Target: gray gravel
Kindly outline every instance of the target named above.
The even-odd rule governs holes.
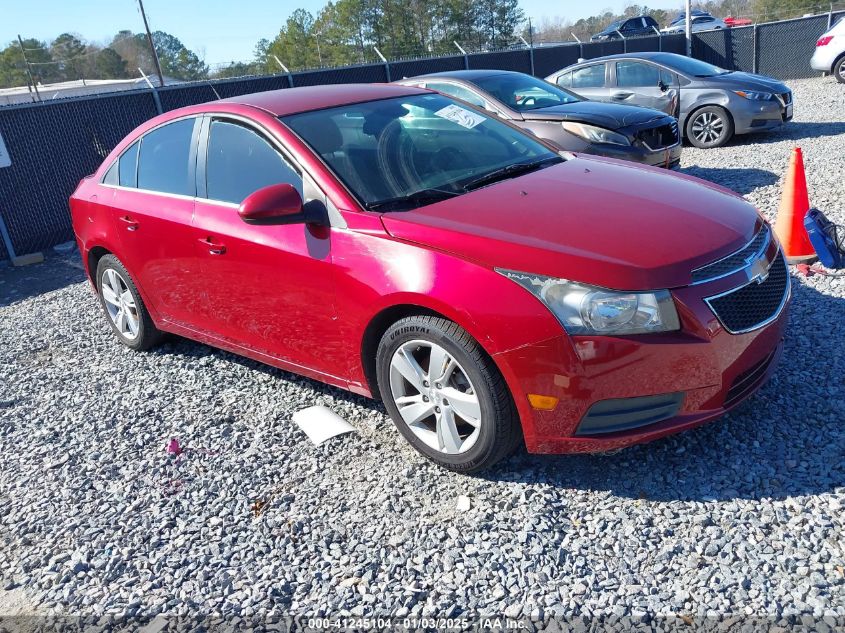
[[[845,277],[795,278],[795,298],[785,355],[777,375],[753,400],[723,420],[701,429],[608,456],[516,456],[483,477],[458,476],[431,466],[401,439],[379,404],[179,338],[150,353],[132,353],[113,338],[74,257],[51,256],[46,263],[22,270],[0,269],[0,539],[0,590],[24,590],[37,609],[71,615],[262,617],[283,614],[464,616],[479,613],[529,618],[539,628],[556,626],[555,617],[606,617],[611,624],[621,616],[758,617],[771,624],[803,623],[821,631],[845,626],[845,430],[842,413],[845,408]],[[803,147],[813,202],[845,224],[845,87],[830,79],[795,81],[796,120],[782,132],[739,140],[718,150],[685,149],[682,170],[739,190],[773,219],[791,147]],[[315,448],[290,420],[294,410],[325,403],[359,430]],[[178,458],[164,449],[174,436],[186,450]]]

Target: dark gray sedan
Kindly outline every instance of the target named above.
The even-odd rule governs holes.
[[[675,118],[657,110],[637,106],[601,103],[586,100],[574,93],[527,74],[497,70],[469,70],[430,74],[402,80],[396,83],[432,89],[492,112],[561,149],[616,158],[657,166],[672,168],[680,163],[681,147],[680,133]]]
[[[624,104],[635,104],[659,109],[677,117],[685,136],[695,146],[705,148],[718,147],[728,142],[734,135],[776,129],[793,118],[792,91],[780,81],[760,75],[729,71],[696,59],[670,53],[645,52],[609,56],[588,60],[553,73],[546,80],[589,99]]]

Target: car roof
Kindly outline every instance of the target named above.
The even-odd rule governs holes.
[[[519,72],[498,70],[457,70],[455,71],[446,71],[415,76],[404,79],[401,81],[407,81],[432,78],[449,78],[461,80],[471,81],[485,77],[510,74],[524,74]]]
[[[427,91],[412,87],[395,84],[334,84],[326,85],[292,88],[255,93],[224,99],[215,103],[228,103],[245,105],[260,108],[277,116],[283,116],[291,114],[383,99],[426,93]]]
[[[571,68],[591,64],[597,62],[602,62],[617,59],[640,59],[647,60],[671,66],[674,58],[683,56],[665,52],[638,52],[634,53],[624,53],[611,55],[588,59],[566,67]]]

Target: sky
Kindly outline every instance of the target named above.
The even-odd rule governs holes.
[[[179,38],[187,47],[200,55],[210,65],[251,59],[254,45],[261,38],[272,39],[291,12],[300,7],[316,15],[324,4],[324,0],[143,0],[151,29],[165,31]],[[104,43],[120,30],[143,31],[143,25],[136,0],[41,0],[37,3],[18,0],[0,0],[0,46],[5,46],[19,35],[49,41],[65,31],[81,35],[85,40]],[[598,2],[567,0],[552,2],[545,0],[521,0],[521,5],[527,16],[537,21],[543,16],[559,16],[574,20],[592,15],[605,8],[619,12],[633,0],[602,0]],[[647,4],[652,8],[679,9],[683,0],[649,0]]]

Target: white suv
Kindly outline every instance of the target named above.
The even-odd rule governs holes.
[[[822,35],[817,42],[815,52],[811,60],[811,66],[814,70],[832,73],[840,83],[845,83],[845,16],[839,18],[832,28]]]

